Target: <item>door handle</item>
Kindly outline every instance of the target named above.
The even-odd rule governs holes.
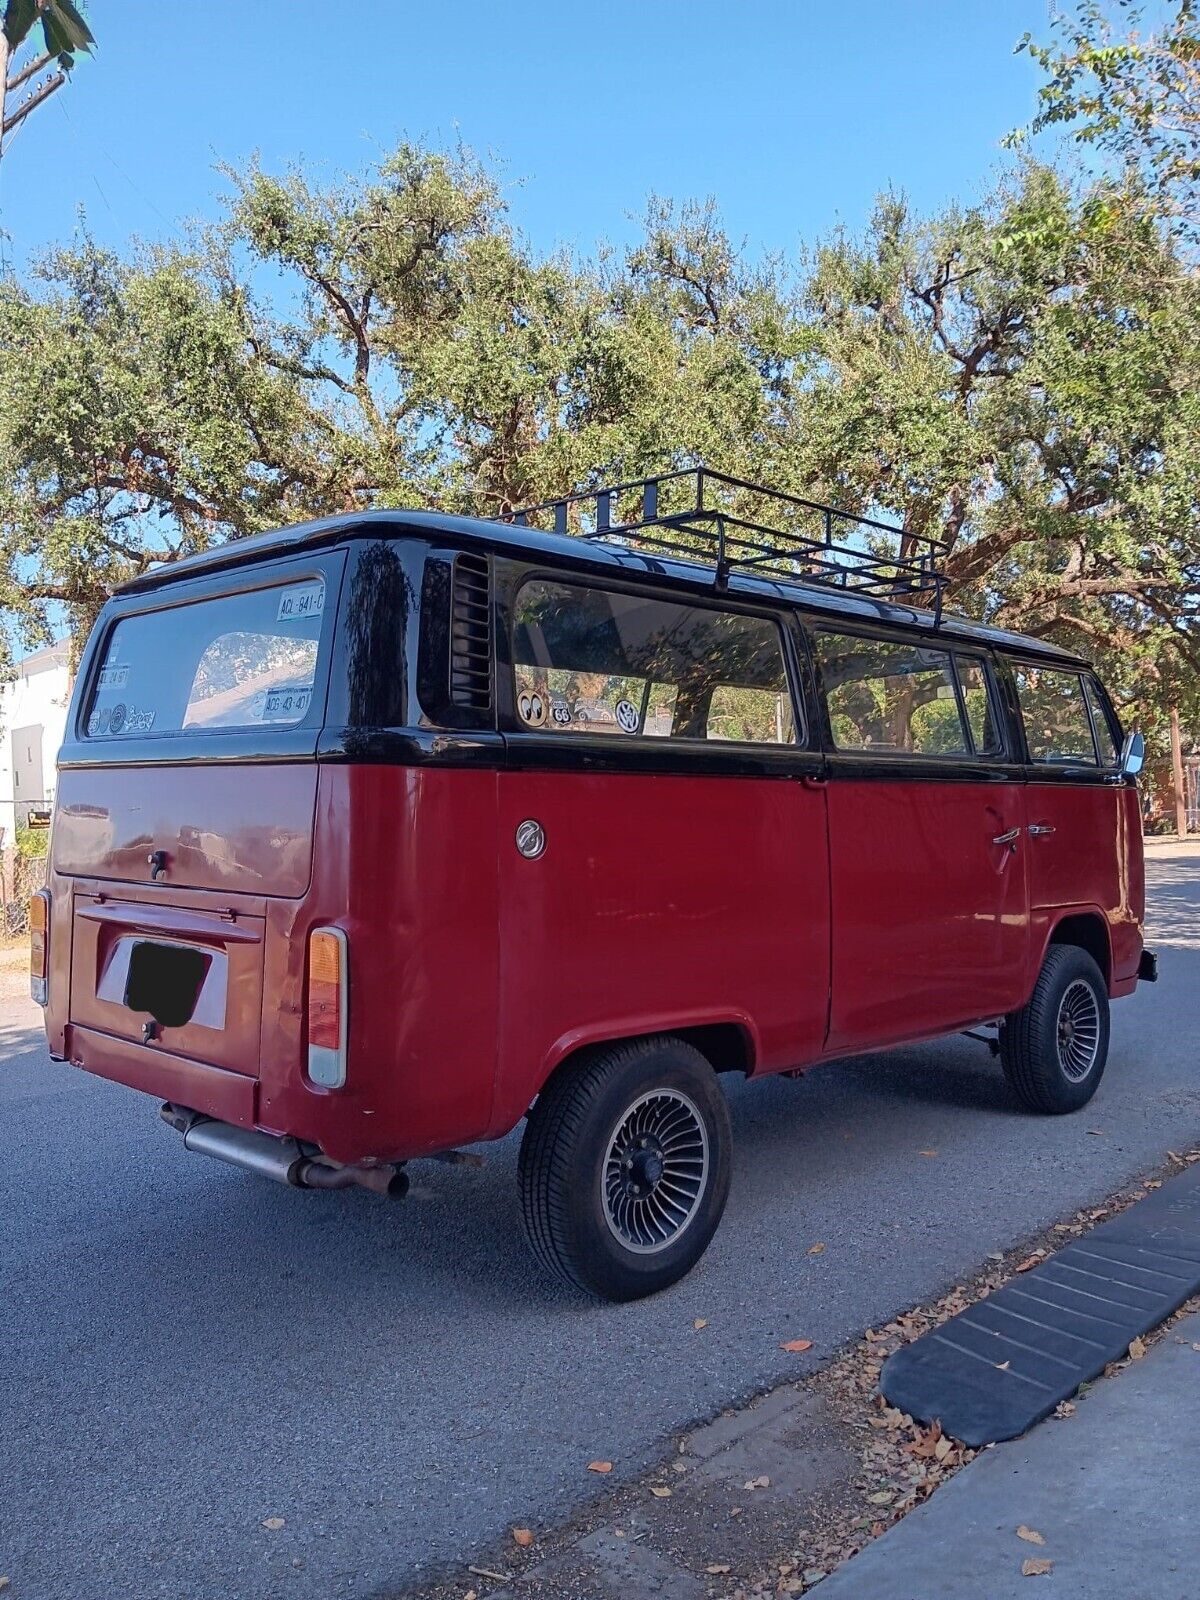
[[[1037,824],[1029,826],[1027,830],[1031,837],[1038,837],[1052,835],[1056,831],[1054,825]]]
[[[1021,831],[1018,826],[1003,833],[993,837],[993,844],[999,846],[1009,845],[1015,850]]]

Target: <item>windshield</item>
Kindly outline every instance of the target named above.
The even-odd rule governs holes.
[[[313,697],[325,596],[324,580],[318,576],[287,584],[231,594],[122,618],[112,630],[89,703],[86,722],[87,736],[95,738],[291,725],[305,720]]]

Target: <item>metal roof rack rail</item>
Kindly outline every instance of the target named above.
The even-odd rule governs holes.
[[[632,550],[656,552],[712,565],[715,588],[725,589],[732,571],[795,582],[837,587],[880,598],[901,599],[928,607],[940,623],[946,578],[939,564],[948,547],[937,539],[699,466],[579,492],[519,509],[495,520],[619,545]]]

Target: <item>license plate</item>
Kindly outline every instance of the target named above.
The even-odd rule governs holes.
[[[131,950],[124,1000],[127,1007],[136,1012],[149,1013],[162,1027],[181,1027],[191,1020],[210,960],[205,952],[183,946],[147,941],[136,941]]]

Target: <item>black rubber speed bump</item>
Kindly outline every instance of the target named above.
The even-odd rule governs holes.
[[[1019,1436],[1125,1352],[1133,1338],[1151,1330],[1200,1289],[1200,1169],[1197,1165],[986,1298],[894,1353],[883,1365],[880,1388],[891,1405],[927,1424],[938,1419],[944,1432],[973,1448]]]

